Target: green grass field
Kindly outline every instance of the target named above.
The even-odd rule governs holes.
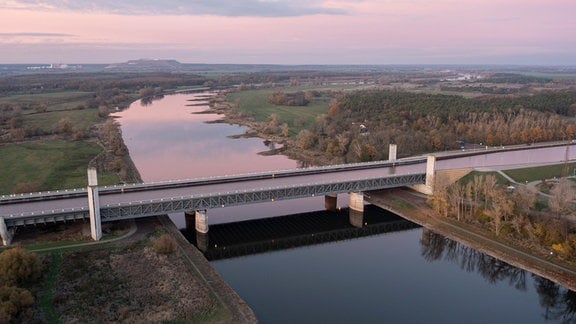
[[[84,105],[88,99],[92,97],[93,93],[89,92],[65,91],[63,92],[42,93],[34,94],[18,94],[0,97],[0,104],[6,103],[13,104],[19,104],[23,105],[30,104],[46,104],[48,111],[70,110],[76,108],[80,105]],[[34,113],[34,110],[23,110],[22,113],[25,114]]]
[[[98,145],[92,142],[72,142],[57,140],[51,140],[37,141],[33,140],[17,144],[5,144],[0,146],[0,168],[4,171],[0,172],[0,194],[9,194],[15,191],[37,191],[65,189],[85,187],[87,183],[86,171],[89,161],[97,155],[103,149]],[[26,106],[45,105],[45,112],[38,112],[35,108],[22,110],[23,128],[31,130],[40,130],[44,134],[51,133],[59,121],[64,118],[68,118],[72,123],[74,130],[86,131],[92,126],[103,121],[98,115],[98,109],[77,109],[85,104],[94,95],[89,92],[67,91],[60,92],[29,94],[17,94],[0,97],[0,104],[6,104]],[[110,172],[99,175],[99,183],[104,185],[119,183],[118,177]]]
[[[237,104],[240,112],[246,115],[254,117],[257,121],[264,121],[272,114],[276,114],[281,123],[287,123],[289,127],[291,136],[298,134],[299,131],[312,125],[317,116],[326,113],[330,98],[317,98],[306,106],[281,106],[268,103],[268,96],[277,89],[265,89],[263,90],[251,90],[235,92],[228,95],[227,100],[232,103]],[[302,90],[301,88],[285,88],[284,92],[292,92]]]
[[[43,113],[24,115],[23,118],[25,128],[34,129],[39,129],[43,131],[51,132],[59,121],[64,118],[68,118],[72,123],[74,129],[81,130],[88,130],[93,125],[101,121],[99,117],[97,109],[83,109],[79,110],[57,111],[50,111]]]
[[[90,160],[99,153],[102,149],[98,144],[89,142],[69,142],[56,140],[48,141],[33,141],[20,144],[7,144],[0,146],[0,169],[4,171],[0,172],[0,194],[11,194],[18,184],[27,183],[36,190],[52,190],[78,188],[87,187],[87,167]],[[119,183],[117,175],[110,173],[104,173],[99,175],[99,184],[103,185]]]
[[[567,169],[567,174],[562,175],[565,169],[565,164],[550,165],[535,167],[524,168],[511,170],[505,170],[504,172],[513,179],[520,183],[524,182],[528,182],[537,181],[544,179],[549,179],[554,177],[569,176],[573,176],[576,172],[576,163],[570,163],[566,165]]]
[[[558,178],[562,177],[565,169],[564,164],[556,164],[554,165],[549,165],[533,167],[505,170],[502,172],[519,183],[523,183],[537,181],[544,179],[548,179],[556,177]],[[501,185],[505,185],[509,184],[509,181],[497,172],[483,172],[473,171],[460,180],[461,183],[466,183],[473,180],[475,175],[485,176],[488,175],[495,175],[497,182]],[[568,173],[563,176],[572,176],[576,175],[576,163],[570,163],[566,165]]]

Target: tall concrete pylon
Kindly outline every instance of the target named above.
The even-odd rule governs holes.
[[[389,144],[389,155],[388,160],[392,162],[395,162],[397,159],[397,144]]]
[[[102,230],[99,199],[98,189],[97,170],[94,168],[89,168],[87,172],[88,176],[88,189],[87,187],[88,194],[89,212],[90,218],[91,236],[95,241],[99,241],[102,237]]]

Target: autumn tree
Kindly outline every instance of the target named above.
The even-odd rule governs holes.
[[[28,308],[34,303],[34,298],[30,292],[26,289],[13,286],[0,286],[0,323],[15,323],[19,322],[24,323],[26,318],[25,313]]]
[[[575,191],[572,186],[571,180],[565,178],[561,178],[556,185],[552,188],[550,197],[548,205],[551,210],[556,216],[556,222],[561,229],[564,239],[568,238],[568,224],[565,218],[571,211],[569,206],[575,197]]]
[[[15,247],[4,251],[0,255],[0,285],[18,285],[35,281],[40,277],[43,266],[41,261],[36,254],[27,252],[27,251],[19,247]]]
[[[278,133],[280,128],[279,125],[279,119],[277,115],[278,114],[272,114],[268,116],[266,125],[263,130],[264,133],[269,134],[276,134]]]
[[[306,129],[300,131],[297,137],[297,142],[300,147],[304,149],[307,149],[312,148],[315,142],[315,138],[314,134],[310,131]]]
[[[69,117],[62,117],[57,123],[54,127],[54,133],[57,134],[61,134],[67,136],[67,135],[71,135],[73,132],[73,124]]]

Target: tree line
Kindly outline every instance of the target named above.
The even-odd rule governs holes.
[[[576,137],[576,129],[572,119],[576,113],[576,91],[545,92],[529,96],[497,98],[466,98],[454,95],[429,94],[398,91],[378,90],[380,91],[359,91],[338,96],[330,105],[325,116],[318,118],[312,128],[300,133],[297,140],[299,144],[305,148],[323,152],[327,155],[341,162],[352,162],[387,158],[387,148],[389,143],[397,144],[401,149],[398,155],[407,156],[433,151],[458,149],[462,142],[489,145],[529,144],[535,142],[572,139]]]
[[[471,181],[448,184],[438,180],[434,186],[434,194],[429,197],[428,202],[438,215],[484,228],[490,231],[496,236],[504,236],[547,255],[549,250],[566,260],[574,260],[576,256],[576,229],[567,219],[576,212],[572,203],[576,197],[576,192],[572,186],[571,180],[563,177],[551,188],[549,198],[543,201],[538,199],[536,193],[523,185],[510,189],[498,183],[496,177],[492,174],[484,176],[476,174]]]

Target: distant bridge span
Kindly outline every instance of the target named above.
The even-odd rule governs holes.
[[[97,186],[95,170],[89,170],[89,185],[87,189],[0,196],[0,233],[5,244],[9,244],[11,237],[9,229],[23,225],[91,218],[92,237],[97,240],[101,237],[101,222],[135,218],[179,212],[196,212],[197,230],[207,231],[206,209],[216,208],[307,197],[325,195],[327,208],[336,207],[335,195],[339,193],[351,193],[350,209],[363,211],[362,192],[397,187],[416,186],[431,194],[435,171],[462,168],[493,167],[547,163],[559,163],[576,160],[576,151],[563,142],[544,145],[523,146],[433,155],[400,159],[395,159],[395,146],[390,161],[362,163],[267,172],[229,176],[105,187]]]

